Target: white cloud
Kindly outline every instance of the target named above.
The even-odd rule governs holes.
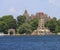
[[[49,0],[50,5],[51,4],[55,4],[56,0]]]
[[[57,6],[60,7],[60,2],[59,4],[60,1],[58,0],[48,0],[49,4],[53,6]]]
[[[13,7],[11,7],[8,11],[8,12],[15,13],[16,11],[17,10]]]

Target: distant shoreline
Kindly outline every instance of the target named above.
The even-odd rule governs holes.
[[[52,35],[52,36],[56,35],[60,35],[60,34],[53,34],[43,35],[36,35],[26,34],[28,35],[20,34],[11,35],[5,34],[0,34],[0,36],[51,36]]]

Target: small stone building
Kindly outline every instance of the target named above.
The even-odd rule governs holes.
[[[16,34],[15,29],[8,29],[8,35],[15,35]]]

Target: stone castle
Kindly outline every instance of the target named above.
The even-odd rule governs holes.
[[[49,34],[50,30],[46,28],[45,27],[44,25],[46,21],[48,21],[50,19],[50,15],[49,17],[48,15],[43,13],[44,12],[39,12],[35,14],[37,15],[32,15],[30,17],[27,11],[26,9],[23,15],[26,17],[26,21],[31,20],[35,18],[39,18],[39,22],[37,30],[34,30],[32,34],[33,35],[44,35]]]

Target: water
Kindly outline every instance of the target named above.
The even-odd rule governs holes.
[[[0,39],[0,50],[60,50],[60,36],[1,36]]]

